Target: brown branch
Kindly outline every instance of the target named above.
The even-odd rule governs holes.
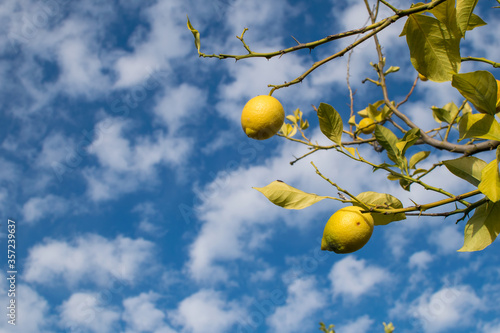
[[[396,105],[396,108],[399,108],[400,106],[408,101],[414,90],[418,81],[418,75],[414,82],[409,92],[405,98],[405,99],[400,102]]]

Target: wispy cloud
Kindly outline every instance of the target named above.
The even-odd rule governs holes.
[[[79,332],[83,330],[90,332],[115,332],[117,328],[120,313],[118,309],[109,307],[109,304],[102,304],[99,293],[91,293],[80,292],[73,294],[59,306],[59,326],[70,332]]]
[[[37,333],[39,332],[46,333],[50,332],[55,319],[51,313],[51,307],[48,301],[41,296],[34,288],[16,280],[16,291],[17,295],[13,313],[15,316],[11,318],[8,314],[12,311],[7,306],[11,306],[10,301],[12,299],[7,298],[8,294],[7,291],[0,296],[0,300],[5,306],[5,316],[4,320],[0,321],[0,332],[5,333],[11,332],[13,327],[27,333]],[[7,283],[9,282],[4,274],[1,275],[2,281],[0,284],[2,290],[8,291],[10,288]],[[27,314],[29,314],[29,320],[20,320],[19,312],[21,302],[23,304],[22,311]],[[9,324],[8,320],[16,319],[13,321],[16,325]]]
[[[425,293],[413,302],[408,309],[408,313],[415,318],[416,322],[424,331],[429,333],[442,332],[458,327],[469,327],[475,323],[474,314],[481,310],[482,305],[482,301],[470,286],[463,285],[452,287],[445,287],[431,294]]]
[[[366,259],[356,259],[355,256],[350,255],[345,258],[335,263],[330,272],[329,276],[332,286],[332,292],[334,297],[338,296],[342,296],[348,300],[354,299],[354,300],[368,293],[373,292],[375,287],[380,284],[388,282],[392,278],[389,272],[383,268],[373,265],[367,264]]]
[[[337,326],[335,326],[335,330],[339,332],[346,333],[364,333],[376,331],[377,330],[373,328],[374,324],[374,320],[367,315],[362,316],[357,318],[347,323]],[[379,325],[382,326],[382,324]],[[381,331],[381,327],[380,328]]]
[[[148,135],[136,136],[134,140],[130,139],[127,133],[133,129],[133,122],[122,118],[107,118],[95,126],[99,129],[104,129],[94,141],[89,149],[90,154],[96,156],[101,168],[92,167],[84,168],[83,173],[88,185],[87,193],[92,200],[97,201],[113,199],[124,193],[130,193],[147,184],[155,184],[157,168],[161,166],[175,166],[185,159],[190,150],[189,139],[177,138],[160,130],[154,137]]]
[[[165,323],[166,315],[164,310],[157,307],[157,303],[160,297],[161,296],[153,292],[146,293],[144,292],[137,296],[128,298],[123,301],[124,309],[122,316],[123,321],[126,323],[126,328],[125,332],[152,332],[173,333],[176,332]]]
[[[304,327],[310,327],[317,321],[313,319],[315,312],[322,308],[326,303],[326,298],[324,292],[318,288],[315,277],[307,277],[305,278],[299,278],[291,282],[287,289],[287,297],[284,305],[277,307],[273,314],[268,317],[267,322],[272,330],[279,333],[292,332],[300,332],[304,331]]]
[[[119,236],[114,239],[110,240],[98,235],[89,234],[84,236],[78,237],[69,242],[50,239],[31,248],[27,259],[24,274],[24,279],[29,282],[52,285],[57,282],[63,282],[70,286],[75,286],[81,283],[92,283],[101,287],[111,287],[116,283],[134,284],[141,276],[141,270],[146,268],[146,264],[149,264],[153,253],[154,244],[143,239],[135,239]]]
[[[72,202],[65,198],[49,194],[43,197],[33,197],[28,200],[23,206],[23,213],[24,221],[30,223],[34,223],[42,219],[46,218],[53,219],[61,216],[65,214],[69,211],[72,206]]]
[[[171,312],[169,316],[174,324],[184,327],[182,332],[203,333],[218,333],[228,331],[237,321],[242,310],[237,304],[227,301],[222,293],[211,289],[202,289],[194,294],[182,300],[179,304],[177,310]]]

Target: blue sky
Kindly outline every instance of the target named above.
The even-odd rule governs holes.
[[[378,174],[331,151],[318,152],[292,166],[288,163],[308,149],[278,137],[262,142],[247,139],[238,123],[242,107],[252,96],[269,93],[268,85],[291,80],[309,68],[312,63],[343,48],[347,40],[277,58],[235,61],[199,58],[186,25],[186,14],[202,36],[202,52],[239,54],[245,51],[236,37],[247,27],[246,41],[253,50],[271,51],[295,44],[291,36],[305,42],[364,25],[367,18],[361,1],[262,1],[212,0],[118,1],[23,0],[0,3],[0,77],[1,81],[0,186],[1,236],[6,241],[8,218],[16,220],[16,244],[18,320],[15,328],[7,323],[7,259],[2,259],[0,332],[205,332],[269,332],[284,333],[317,331],[318,321],[335,324],[338,333],[383,332],[382,322],[393,322],[398,332],[500,332],[499,245],[495,243],[479,253],[456,253],[462,244],[464,223],[455,224],[455,219],[413,218],[376,229],[368,245],[352,255],[339,255],[318,250],[325,222],[342,205],[326,200],[299,212],[277,208],[251,187],[263,187],[277,178],[305,191],[334,196],[337,191],[314,173],[310,160],[327,176],[355,194],[369,190],[394,194],[409,206],[412,200],[422,203],[441,198],[414,186],[409,194]],[[299,107],[311,123],[310,136],[325,143],[311,106],[324,102],[335,106],[347,123],[349,98],[346,82],[347,56],[323,66],[298,85],[274,92],[289,114]],[[401,71],[390,76],[392,99],[403,100],[415,77],[399,21],[380,35],[388,65],[401,66]],[[449,83],[419,82],[415,93],[402,110],[424,129],[436,127],[429,106],[442,106],[452,100],[460,106],[461,98]],[[494,1],[482,1],[477,11],[489,26],[469,32],[461,53],[498,60],[500,22]],[[356,111],[381,98],[380,90],[362,79],[375,76],[368,62],[377,60],[372,42],[366,42],[353,52],[350,65],[350,82],[355,92]],[[441,167],[426,180],[458,194],[471,188]],[[488,69],[499,79],[498,70],[465,62],[461,71]],[[381,163],[385,155],[362,148],[363,157]],[[456,155],[440,153],[426,161],[427,165]],[[399,0],[392,3],[406,9],[411,2]],[[382,8],[381,17],[390,14]]]

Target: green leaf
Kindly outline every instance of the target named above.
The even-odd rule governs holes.
[[[463,36],[465,36],[465,33],[469,26],[469,23],[473,14],[473,11],[479,0],[457,0],[456,8],[457,22],[459,28]]]
[[[337,111],[331,106],[325,103],[321,103],[318,109],[318,115],[320,128],[323,134],[335,143],[340,144],[343,130],[343,125],[341,117]]]
[[[459,134],[460,138],[459,141],[468,138],[478,138],[490,140],[495,140],[500,141],[500,125],[493,115],[485,114],[475,114],[467,113],[460,119],[459,126]]]
[[[465,227],[464,234],[464,246],[457,251],[461,252],[465,252],[478,251],[482,250],[491,244],[496,238],[500,232],[500,203],[487,202],[476,209],[474,214]]]
[[[409,161],[409,165],[410,169],[414,169],[417,163],[418,163],[422,161],[428,157],[430,153],[430,151],[421,151],[419,152],[418,152],[411,157]]]
[[[193,35],[195,40],[194,42],[199,54],[200,54],[200,46],[201,48],[200,41],[200,33],[195,29],[194,28],[190,22],[189,18],[187,16],[187,25],[188,29],[192,32]]]
[[[394,181],[402,179],[403,177],[399,175],[395,174],[388,174],[387,177],[388,180]]]
[[[477,110],[483,113],[487,113],[492,115],[496,114],[497,90],[496,79],[489,71],[476,71],[471,73],[457,74],[453,75],[452,84],[464,97],[472,103]]]
[[[425,169],[419,169],[421,168],[417,169],[413,172],[412,177],[415,177],[417,174],[426,173],[429,171]]]
[[[449,124],[455,119],[459,111],[459,109],[455,104],[454,102],[451,102],[440,108],[432,106],[431,108],[433,111],[433,115],[435,119],[439,122],[445,122]]]
[[[380,193],[368,191],[369,192],[363,192],[356,196],[358,200],[371,206],[375,206],[386,209],[390,207],[396,209],[403,208],[403,205],[400,200],[390,194]],[[389,214],[383,214],[373,213],[372,216],[374,219],[375,225],[385,225],[391,222],[407,219],[405,213]],[[363,207],[356,203],[352,203],[356,206]]]
[[[398,139],[392,131],[385,127],[377,124],[374,133],[375,137],[377,141],[387,152],[388,157],[395,163],[399,165],[401,164],[401,157],[399,149],[397,147]]]
[[[310,206],[328,197],[326,197],[304,192],[293,187],[281,181],[275,181],[264,187],[260,188],[253,187],[258,191],[265,195],[271,202],[278,206],[288,209],[302,209]]]
[[[421,74],[433,81],[439,82],[450,81],[454,73],[458,73],[461,64],[460,49],[460,35],[455,31],[438,20],[429,16],[418,14],[413,14],[407,19],[406,34],[407,43],[410,51],[411,61],[415,69]]]
[[[471,18],[470,16],[469,24],[467,28],[467,30],[472,30],[477,27],[487,25],[487,23],[482,20],[478,15],[474,14],[472,14]]]
[[[489,163],[483,168],[481,177],[481,181],[477,188],[493,202],[496,202],[500,200],[500,182],[499,165],[498,167],[499,160],[500,148],[497,147],[497,158]]]
[[[412,182],[406,179],[403,178],[399,180],[399,183],[401,187],[402,188],[407,191],[410,192],[410,187],[412,183]]]
[[[398,144],[398,147],[400,147],[401,154],[404,156],[406,152],[406,151],[409,147],[413,146],[420,137],[420,129],[418,128],[414,128],[405,133],[405,134]]]
[[[455,4],[455,0],[448,0],[433,8],[431,11],[434,16],[450,30],[456,33],[461,33],[457,24],[457,18]]]
[[[467,157],[461,157],[456,159],[450,160],[444,160],[443,163],[452,174],[467,181],[473,185],[478,186],[481,180],[482,171],[487,164],[482,160],[476,157],[469,156]]]
[[[384,73],[384,75],[389,75],[387,74],[398,72],[400,69],[400,67],[396,66],[390,66],[389,69],[387,69]]]
[[[305,121],[301,119],[300,122],[300,128],[303,130],[305,130],[309,128],[309,124],[308,120],[305,120]]]

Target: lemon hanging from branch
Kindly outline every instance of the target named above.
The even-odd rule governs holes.
[[[241,116],[241,123],[243,130],[248,137],[259,140],[265,140],[275,135],[280,129],[284,122],[285,114],[283,107],[277,99],[271,96],[265,95],[259,95],[249,100],[244,107]]]
[[[321,250],[332,251],[339,254],[355,252],[363,247],[369,240],[373,232],[374,226],[374,220],[371,213],[362,213],[363,208],[356,206],[349,206],[339,210],[332,215],[328,221],[324,229],[321,245]]]

